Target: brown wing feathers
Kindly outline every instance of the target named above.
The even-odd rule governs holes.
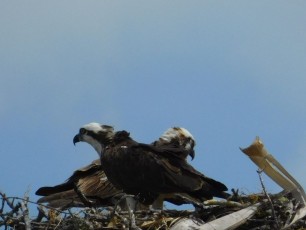
[[[48,202],[49,206],[56,207],[65,207],[63,208],[72,207],[77,207],[84,206],[84,204],[75,190],[76,188],[95,205],[102,206],[113,205],[112,197],[113,197],[123,192],[117,189],[108,181],[106,176],[104,172],[101,167],[100,159],[94,161],[90,164],[80,169],[76,170],[70,178],[64,183],[56,186],[50,187],[41,187],[36,191],[36,195],[45,196],[38,200],[39,203],[43,203]]]
[[[101,159],[106,174],[111,182],[130,193],[144,192],[153,192],[157,194],[170,193],[187,193],[192,196],[196,196],[195,198],[202,200],[216,196],[224,198],[223,192],[227,190],[226,186],[221,183],[206,177],[195,169],[184,160],[177,156],[176,151],[172,151],[172,148],[163,147],[161,148],[143,144],[139,144],[130,138],[127,132],[122,131],[117,133],[112,144],[104,152]]]

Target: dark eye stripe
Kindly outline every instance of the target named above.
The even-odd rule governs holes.
[[[81,128],[79,132],[79,133],[83,135],[84,134],[86,134],[87,130],[85,128]]]

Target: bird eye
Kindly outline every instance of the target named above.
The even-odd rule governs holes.
[[[87,133],[87,130],[83,128],[81,128],[79,132],[82,136],[83,135]]]

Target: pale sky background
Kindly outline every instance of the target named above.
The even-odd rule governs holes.
[[[257,168],[238,148],[248,146],[257,135],[261,137],[267,148],[302,185],[306,187],[305,167],[306,149],[306,1],[103,1],[80,1],[76,0],[54,1],[18,1],[2,0],[0,4],[0,68],[1,80],[0,89],[1,147],[0,190],[11,196],[21,196],[29,190],[31,200],[36,201],[38,197],[33,194],[39,187],[61,183],[71,175],[74,170],[91,162],[98,156],[89,145],[83,143],[73,146],[72,139],[82,125],[93,121],[115,126],[116,130],[127,129],[137,141],[149,143],[157,139],[168,127],[179,126],[187,128],[194,136],[197,142],[195,159],[190,163],[204,174],[225,183],[229,189],[236,188],[248,193],[261,191],[261,186],[256,172]],[[280,192],[280,188],[264,176],[267,191]]]

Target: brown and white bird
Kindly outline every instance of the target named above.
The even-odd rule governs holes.
[[[104,171],[110,182],[118,189],[122,190],[128,194],[137,195],[142,198],[142,202],[146,204],[151,204],[160,196],[171,197],[171,194],[183,194],[199,202],[215,197],[226,198],[228,197],[226,186],[220,182],[205,176],[190,165],[186,160],[186,156],[190,155],[190,150],[177,146],[144,144],[134,141],[126,131],[122,131],[116,132],[108,126],[101,125],[96,123],[91,123],[82,127],[79,132],[74,138],[74,143],[81,141],[86,142],[93,146],[101,157],[101,163]]]
[[[109,181],[101,167],[100,158],[88,165],[75,171],[67,181],[59,185],[48,187],[41,187],[36,191],[36,195],[44,196],[38,200],[38,203],[48,203],[48,206],[63,209],[72,207],[95,206],[101,207],[102,206],[113,206],[122,195],[123,191],[116,188]],[[186,149],[186,158],[189,154],[194,159],[194,152],[195,140],[189,131],[180,127],[174,127],[167,129],[158,140],[152,143],[152,145],[159,146],[166,146],[181,147]],[[161,209],[163,200],[166,200],[175,204],[189,203],[179,195],[175,196],[169,197],[159,197],[158,203],[154,204],[154,208]],[[89,129],[96,130],[100,127],[112,132],[112,127],[108,126],[100,126],[100,124],[92,123],[86,126]],[[125,209],[124,204],[122,202],[121,208]],[[95,147],[100,151],[100,146]],[[143,205],[137,208],[144,208]]]

